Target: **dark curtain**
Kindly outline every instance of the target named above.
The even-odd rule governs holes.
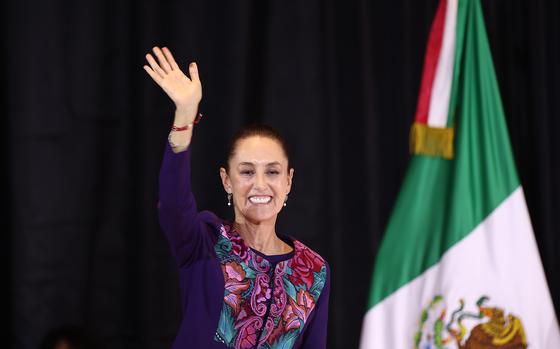
[[[35,349],[49,329],[66,324],[82,326],[97,342],[98,348],[166,348],[172,343],[180,317],[177,273],[157,220],[157,177],[173,109],[171,102],[143,71],[144,56],[154,44],[169,46],[184,69],[192,59],[199,63],[203,85],[202,122],[196,126],[193,144],[193,185],[200,207],[231,217],[217,173],[229,138],[240,125],[256,121],[268,123],[280,130],[288,140],[295,169],[294,187],[285,211],[281,213],[278,230],[292,234],[326,257],[333,271],[329,327],[329,348],[357,348],[373,261],[408,162],[408,132],[413,118],[426,40],[438,0],[344,1],[324,0],[296,1],[49,1],[9,0],[2,2],[1,108],[2,164],[2,263],[4,270],[3,316],[10,321],[2,347]],[[492,49],[514,151],[549,284],[558,314],[560,302],[560,274],[555,272],[560,244],[557,221],[560,208],[560,149],[558,100],[560,96],[560,4],[556,1],[482,0]]]

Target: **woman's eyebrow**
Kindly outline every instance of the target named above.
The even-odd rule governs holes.
[[[238,167],[243,166],[255,166],[255,164],[251,162],[242,162],[238,164]],[[277,166],[281,166],[281,163],[277,161],[275,161],[266,164],[267,167]]]
[[[255,165],[251,162],[242,162],[238,164],[238,168],[240,166],[253,166]]]

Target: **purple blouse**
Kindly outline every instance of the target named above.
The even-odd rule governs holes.
[[[209,211],[199,212],[190,185],[190,146],[186,151],[175,154],[167,143],[160,174],[159,212],[160,224],[167,238],[179,269],[183,319],[172,349],[193,348],[237,348],[241,349],[258,348],[326,348],[330,273],[328,265],[322,257],[300,242],[288,236],[278,236],[293,248],[292,252],[284,255],[268,256],[248,247],[229,222],[222,220]]]

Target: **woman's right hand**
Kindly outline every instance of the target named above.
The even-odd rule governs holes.
[[[183,73],[177,64],[171,52],[168,48],[164,47],[163,50],[156,46],[153,51],[158,61],[149,53],[145,56],[150,66],[144,65],[144,69],[157,84],[162,88],[175,104],[176,108],[175,116],[177,121],[182,121],[186,124],[190,124],[194,121],[198,109],[198,105],[202,97],[202,88],[196,63],[193,62],[189,64],[189,72],[190,78]]]

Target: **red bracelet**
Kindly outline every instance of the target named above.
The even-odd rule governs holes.
[[[184,126],[180,127],[173,125],[171,129],[173,131],[182,131],[189,130],[193,125],[192,123]]]
[[[191,123],[184,126],[178,127],[180,126],[173,125],[171,129],[173,131],[183,131],[188,130],[193,127],[193,123]],[[198,124],[202,118],[202,113],[199,113],[195,119],[194,122],[194,124]]]

